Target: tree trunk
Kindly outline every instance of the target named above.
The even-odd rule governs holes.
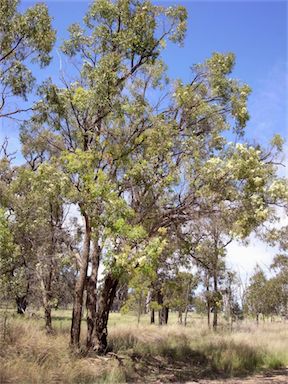
[[[156,297],[156,293],[154,288],[152,284],[152,287],[150,293],[150,308],[151,312],[150,317],[150,323],[153,324],[155,323],[155,309],[153,308],[151,308],[151,301],[153,305],[155,301]]]
[[[169,307],[165,306],[164,306],[162,310],[163,310],[164,324],[167,325],[168,323],[169,311]]]
[[[93,343],[94,345],[93,349],[99,354],[105,354],[107,351],[107,337],[108,333],[107,328],[108,321],[110,309],[113,302],[115,296],[118,283],[118,278],[113,277],[112,273],[108,273],[105,278],[99,301],[98,309],[96,315],[96,319],[94,328]]]
[[[207,305],[207,320],[208,328],[210,329],[211,326],[210,321],[211,305],[210,295],[209,286],[209,280],[207,279],[206,285]]]
[[[142,292],[140,292],[139,300],[138,305],[138,309],[137,320],[138,326],[140,322],[140,319],[142,311]]]
[[[45,285],[43,281],[42,279],[41,283],[42,287],[42,298],[44,310],[45,320],[45,326],[47,334],[52,332],[52,325],[51,306],[51,301],[50,303],[51,298],[49,294],[49,288],[44,286]]]
[[[186,328],[187,324],[188,310],[188,304],[185,309],[184,320],[184,325]]]
[[[184,320],[184,325],[186,328],[187,324],[188,310],[189,300],[189,296],[191,288],[191,283],[189,282],[188,281],[186,295],[185,299],[186,303]]]
[[[152,309],[151,310],[150,323],[153,324],[155,323],[155,312],[154,308]]]
[[[183,322],[183,315],[182,317],[183,313],[182,310],[179,310],[178,313],[178,322],[181,326]]]
[[[52,322],[51,309],[50,305],[44,308],[45,318],[45,325],[46,331],[47,333],[51,333],[52,331]]]
[[[162,291],[161,293],[161,289],[158,289],[157,292],[157,302],[162,308],[158,311],[159,325],[167,324],[168,322],[169,311],[169,307],[163,305],[164,301]]]
[[[164,306],[158,311],[159,321],[159,325],[165,325],[163,324],[167,325],[168,324],[169,308],[165,306]]]
[[[23,315],[24,315],[28,304],[26,295],[23,296],[17,297],[16,296],[17,313]]]
[[[56,243],[55,230],[55,226],[59,219],[59,217],[53,214],[54,210],[53,204],[50,201],[50,238],[49,243],[48,252],[43,254],[38,254],[38,261],[39,261],[37,270],[40,283],[42,298],[42,302],[44,310],[45,324],[46,331],[48,334],[52,332],[52,321],[51,310],[52,290],[53,278],[55,273],[55,265],[54,263],[55,259]]]
[[[163,324],[165,321],[163,309],[163,296],[160,288],[159,290],[158,288],[157,293],[157,304],[162,307],[158,311],[158,321],[159,325],[163,325]]]
[[[218,322],[218,310],[216,306],[217,305],[214,305],[213,310],[213,330],[215,331],[217,330]]]
[[[89,221],[88,216],[84,213],[85,228],[85,232],[83,246],[79,275],[78,279],[75,286],[73,307],[72,318],[71,330],[70,335],[70,345],[79,349],[80,339],[81,325],[83,301],[83,296],[87,274],[90,250],[91,234],[91,230]]]
[[[96,314],[97,294],[97,290],[98,272],[100,260],[100,254],[101,250],[98,244],[98,240],[93,240],[94,246],[92,254],[92,262],[91,269],[92,267],[91,276],[87,280],[87,296],[86,300],[87,316],[87,336],[86,343],[88,350],[92,346],[93,342],[93,334],[94,326],[96,319]]]
[[[47,334],[52,332],[52,327],[51,304],[51,295],[52,273],[52,263],[46,264],[43,267],[43,259],[39,264],[37,270],[38,278],[40,282],[41,293],[42,299],[42,304],[44,309],[45,325],[46,330]]]
[[[213,277],[214,289],[213,311],[213,330],[215,331],[217,330],[218,322],[218,278],[217,274],[216,269],[215,269]]]

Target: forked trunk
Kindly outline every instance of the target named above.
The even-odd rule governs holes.
[[[17,297],[16,296],[17,313],[23,315],[24,315],[28,304],[26,295],[23,296]]]
[[[70,336],[70,343],[72,347],[77,348],[79,347],[80,341],[81,324],[83,303],[83,296],[87,274],[88,265],[89,261],[90,248],[91,236],[91,230],[89,221],[88,216],[84,214],[85,226],[85,232],[81,262],[79,270],[79,276],[75,286],[74,297],[73,309],[72,316],[72,320]]]
[[[98,354],[105,354],[107,351],[107,338],[108,332],[107,327],[110,309],[113,302],[115,296],[118,283],[118,279],[113,276],[112,273],[108,273],[105,278],[103,287],[100,295],[96,317],[93,339],[94,347],[94,351]]]
[[[168,307],[163,304],[164,302],[163,295],[160,289],[157,292],[157,301],[158,305],[160,305],[163,307],[158,311],[159,321],[159,325],[163,325],[168,323],[169,309]]]

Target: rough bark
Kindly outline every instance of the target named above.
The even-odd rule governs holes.
[[[108,332],[107,327],[110,309],[113,302],[115,296],[118,283],[118,280],[111,272],[106,275],[103,286],[100,296],[96,315],[96,319],[94,329],[93,341],[94,347],[94,351],[98,354],[105,354],[107,351],[107,338]]]
[[[158,312],[158,317],[159,325],[163,325],[168,323],[169,309],[168,307],[163,304],[164,302],[163,295],[161,291],[161,289],[160,288],[157,292],[157,302],[161,307],[161,308]]]
[[[51,309],[50,304],[48,307],[44,308],[45,320],[45,325],[46,331],[47,333],[51,333],[52,331],[52,322]]]
[[[87,296],[86,300],[87,316],[87,334],[86,343],[88,349],[93,345],[93,334],[94,326],[96,319],[97,292],[97,288],[98,274],[100,259],[100,254],[101,250],[98,244],[98,239],[93,241],[93,246],[94,244],[91,260],[91,275],[87,280]]]
[[[90,250],[91,236],[91,229],[89,220],[88,216],[84,213],[85,230],[83,246],[79,271],[79,275],[75,285],[74,297],[71,328],[70,337],[70,343],[72,347],[77,348],[79,347],[80,340],[81,324],[83,304],[83,296],[87,274],[88,265],[89,261]]]

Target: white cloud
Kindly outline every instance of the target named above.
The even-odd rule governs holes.
[[[265,243],[252,235],[249,242],[248,247],[236,241],[232,242],[227,248],[228,253],[227,257],[227,261],[228,267],[237,272],[245,279],[246,277],[251,275],[257,263],[261,268],[267,271],[269,267],[272,262],[273,258],[277,252],[277,248],[269,246]]]
[[[262,241],[254,234],[249,237],[247,246],[237,241],[234,241],[227,246],[227,263],[229,268],[238,272],[241,276],[243,278],[252,274],[254,269],[257,264],[269,273],[268,269],[274,257],[279,250],[277,246],[273,247]],[[277,208],[276,212],[280,220],[272,224],[270,223],[266,223],[266,227],[279,229],[284,226],[288,226],[288,218],[284,208]]]

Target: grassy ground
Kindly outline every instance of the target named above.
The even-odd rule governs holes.
[[[70,311],[55,311],[54,320],[55,334],[51,336],[45,335],[43,319],[23,318],[9,315],[4,326],[2,313],[0,317],[0,384],[19,383],[23,384],[44,383],[118,383],[125,382],[146,383],[186,382],[201,378],[209,378],[239,376],[241,377],[265,369],[277,369],[288,365],[288,323],[266,323],[257,326],[251,321],[235,325],[232,333],[225,329],[224,323],[217,334],[210,332],[207,328],[205,319],[190,314],[188,327],[177,326],[176,315],[172,314],[169,326],[161,327],[149,325],[149,316],[143,316],[138,327],[135,315],[112,313],[109,322],[109,349],[114,351],[105,357],[91,357],[80,358],[72,355],[68,348],[70,320]],[[83,324],[83,337],[85,337],[85,324]]]

